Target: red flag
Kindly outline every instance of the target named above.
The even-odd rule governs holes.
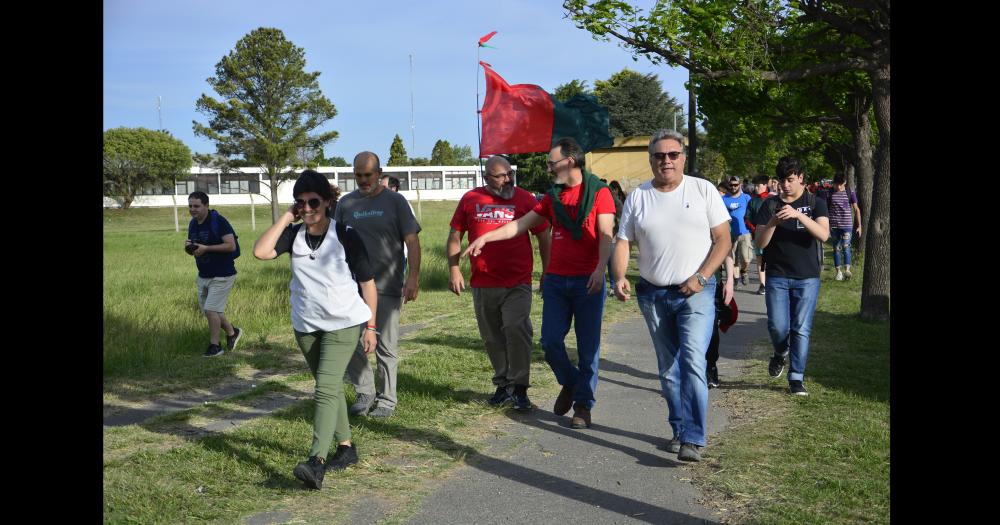
[[[545,152],[551,149],[554,115],[554,105],[550,95],[537,85],[521,84],[511,86],[485,63],[480,61],[486,73],[486,96],[482,110],[483,133],[480,148],[480,157],[501,153],[513,154],[518,153]]]
[[[482,46],[495,35],[497,34],[497,31],[493,31],[485,35],[479,39],[478,44],[480,46]]]

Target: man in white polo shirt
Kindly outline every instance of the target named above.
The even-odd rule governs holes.
[[[659,130],[651,138],[649,143],[650,163],[654,178],[632,191],[624,203],[613,259],[613,272],[616,296],[623,301],[628,299],[630,288],[625,273],[632,241],[638,245],[640,279],[636,286],[637,298],[652,339],[657,358],[662,392],[668,407],[668,421],[674,432],[666,450],[677,453],[681,461],[700,461],[699,448],[705,446],[708,397],[706,374],[706,355],[715,319],[715,272],[724,261],[731,247],[729,214],[718,191],[707,180],[683,175],[685,159],[682,135],[672,130]]]

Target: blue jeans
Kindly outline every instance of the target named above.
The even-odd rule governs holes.
[[[706,376],[706,352],[709,346],[715,321],[715,297],[716,281],[714,275],[702,291],[691,296],[686,296],[676,287],[656,287],[642,278],[636,285],[636,296],[651,336],[658,363],[662,394],[668,404],[668,422],[674,434],[681,442],[705,446],[708,405],[708,390]]]
[[[766,275],[765,298],[768,321],[768,328],[775,354],[783,356],[791,355],[787,380],[803,380],[808,354],[809,339],[813,317],[816,307],[820,286],[820,278],[797,279],[778,276]]]
[[[852,264],[851,240],[852,236],[852,229],[830,228],[830,240],[834,247],[834,251],[833,255],[834,261],[834,266],[838,268],[843,264],[849,266]]]
[[[545,353],[545,358],[561,386],[576,386],[573,403],[584,403],[589,410],[594,406],[598,375],[601,327],[606,293],[604,283],[598,292],[591,294],[586,293],[589,276],[563,276],[546,273],[542,289],[543,307],[540,343]],[[572,364],[566,351],[565,340],[572,320],[577,339],[578,367]]]

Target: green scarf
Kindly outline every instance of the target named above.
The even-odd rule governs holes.
[[[564,184],[555,184],[549,189],[548,193],[553,202],[552,206],[556,218],[571,234],[574,241],[582,238],[583,231],[582,224],[589,215],[595,201],[596,193],[602,188],[608,187],[589,171],[583,171],[583,178],[578,212],[575,220],[570,218],[559,197],[565,186]]]

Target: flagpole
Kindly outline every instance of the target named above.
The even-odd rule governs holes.
[[[485,184],[485,179],[483,173],[483,165],[481,153],[481,132],[480,128],[481,122],[481,111],[479,103],[479,81],[480,55],[480,46],[477,42],[476,79],[476,114],[477,132],[478,146],[477,157],[479,161],[479,167],[480,185]]]

